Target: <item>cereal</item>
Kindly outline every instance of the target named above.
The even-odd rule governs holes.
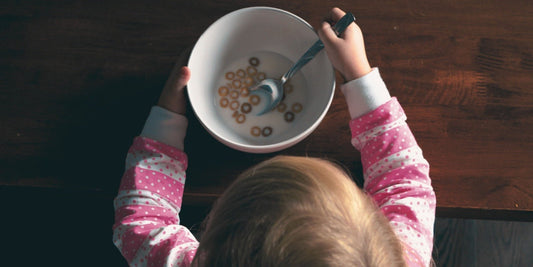
[[[227,72],[225,75],[226,79],[231,80],[233,80],[235,77],[235,73],[231,72]]]
[[[285,103],[283,102],[281,102],[281,104],[280,102],[276,108],[279,112],[283,112],[285,111],[287,107]]]
[[[233,80],[232,83],[232,85],[234,89],[240,89],[242,84],[241,81],[236,79],[237,80]]]
[[[262,81],[262,80],[266,79],[266,74],[262,72],[258,72],[257,75],[257,79],[258,81]]]
[[[240,93],[241,96],[246,97],[249,95],[249,89],[247,88],[241,88]]]
[[[303,107],[302,104],[301,104],[297,102],[293,104],[291,109],[294,113],[298,113],[302,111]]]
[[[227,96],[229,92],[229,89],[227,87],[223,86],[221,86],[218,90],[218,94],[221,96]]]
[[[251,57],[249,60],[250,65],[255,66],[253,67],[257,67],[258,66],[260,62],[258,58],[256,57]]]
[[[257,127],[259,126],[255,126],[251,128],[251,135],[257,137],[261,135],[261,128]]]
[[[293,121],[295,117],[294,113],[293,113],[289,111],[285,113],[284,116],[285,121],[290,122],[292,122]]]
[[[251,95],[249,98],[250,103],[254,105],[258,105],[259,104],[261,100],[259,96],[255,95]]]
[[[250,103],[243,103],[241,106],[241,112],[245,113],[246,114],[250,113],[252,109],[252,107]]]
[[[242,78],[246,77],[246,73],[243,69],[239,69],[236,71],[236,75],[240,78],[242,79]]]
[[[244,85],[247,87],[249,87],[253,85],[254,83],[254,81],[252,77],[246,77],[244,80]]]
[[[302,112],[303,108],[302,102],[295,102],[301,93],[295,94],[293,84],[287,82],[284,86],[281,102],[275,108],[278,112],[272,113],[264,118],[270,118],[265,120],[252,114],[254,106],[258,106],[263,100],[261,96],[256,94],[251,94],[250,88],[259,82],[267,78],[267,73],[260,71],[264,69],[258,67],[261,63],[258,57],[250,57],[246,65],[246,57],[244,63],[226,72],[222,78],[220,86],[214,96],[219,99],[220,111],[232,121],[232,126],[238,131],[246,130],[242,133],[257,138],[273,136],[275,127],[277,132],[285,131],[284,127],[290,127],[285,123],[292,123],[296,118],[297,114]],[[263,64],[266,68],[269,64]],[[238,127],[235,123],[242,125]],[[248,118],[246,116],[253,116]]]
[[[250,76],[255,76],[257,74],[257,70],[256,68],[252,66],[248,66],[246,70],[247,74]]]
[[[220,101],[220,106],[224,108],[226,108],[229,104],[229,100],[226,98],[221,98]]]
[[[236,110],[238,109],[240,105],[238,101],[234,100],[235,101],[231,101],[230,105],[230,109],[232,110]]]
[[[235,99],[237,99],[239,96],[239,91],[235,90],[233,90],[232,92],[231,90],[230,97],[230,98]]]
[[[243,114],[238,114],[238,116],[236,118],[237,123],[241,124],[245,122],[246,118],[247,117]]]
[[[265,137],[267,137],[271,135],[273,131],[272,127],[266,126],[268,127],[264,127],[262,130],[262,135]]]
[[[287,94],[289,94],[293,92],[293,86],[290,84],[286,84],[284,87],[284,92]]]

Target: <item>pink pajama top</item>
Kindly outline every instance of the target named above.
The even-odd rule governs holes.
[[[429,176],[429,167],[406,122],[406,115],[396,99],[391,97],[376,68],[370,74],[342,85],[341,89],[345,96],[351,117],[350,125],[352,136],[352,145],[361,152],[365,180],[364,189],[374,200],[389,220],[391,225],[404,247],[405,259],[409,266],[428,266],[431,259],[436,200]],[[113,242],[131,266],[189,266],[196,252],[199,243],[189,230],[180,224],[179,216],[184,190],[187,157],[183,150],[183,145],[187,124],[187,118],[158,107],[153,107],[140,137],[135,138],[127,156],[125,172],[123,176],[118,194],[114,201],[115,213],[115,223],[113,227]]]

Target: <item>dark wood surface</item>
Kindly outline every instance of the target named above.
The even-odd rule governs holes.
[[[435,226],[435,233],[433,253],[433,258],[437,266],[462,267],[506,266],[521,267],[533,266],[533,254],[531,254],[533,247],[533,222],[473,220],[446,218],[437,218]]]
[[[398,97],[407,113],[409,123],[431,166],[431,175],[437,196],[438,214],[443,216],[533,220],[533,27],[533,1],[496,1],[455,0],[451,1],[217,1],[207,0],[185,1],[7,1],[0,3],[0,109],[0,183],[4,190],[41,187],[112,197],[116,192],[123,169],[126,152],[134,137],[139,133],[150,108],[154,103],[176,58],[183,49],[192,45],[207,27],[223,15],[243,7],[261,5],[278,7],[297,14],[315,26],[333,5],[352,11],[365,34],[368,56],[373,66],[378,66],[392,94]],[[193,115],[189,114],[190,123],[186,146],[190,163],[184,201],[186,205],[209,205],[238,174],[249,166],[273,155],[252,155],[228,149],[208,135]],[[361,177],[360,157],[349,143],[348,113],[341,93],[337,92],[332,107],[318,129],[302,142],[280,153],[333,158],[348,167],[355,176]]]

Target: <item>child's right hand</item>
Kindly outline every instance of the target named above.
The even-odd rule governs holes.
[[[345,31],[340,37],[337,37],[329,22],[324,21],[318,30],[318,34],[323,43],[324,43],[327,54],[334,67],[338,70],[345,80],[347,82],[361,77],[367,74],[372,70],[366,56],[363,37],[361,30],[356,23],[350,24]],[[346,13],[340,9],[335,7],[330,12],[326,19],[328,21],[335,23]]]

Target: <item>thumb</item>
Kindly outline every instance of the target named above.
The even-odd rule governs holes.
[[[186,86],[191,77],[191,73],[190,69],[186,66],[184,66],[179,69],[177,81],[176,86],[179,89],[181,89]]]
[[[171,74],[164,87],[163,91],[168,91],[181,90],[185,87],[189,80],[191,75],[191,71],[188,67],[184,66],[179,67],[176,65]]]
[[[186,108],[186,102],[185,98],[184,89],[190,78],[191,72],[189,68],[184,66],[174,71],[172,76],[168,79],[166,84],[161,94],[157,105],[175,113],[181,114],[185,114]]]
[[[191,73],[190,69],[186,66],[188,59],[192,50],[192,46],[189,46],[182,51],[178,57],[165,84],[164,90],[171,90],[182,89],[187,83],[190,78]]]

